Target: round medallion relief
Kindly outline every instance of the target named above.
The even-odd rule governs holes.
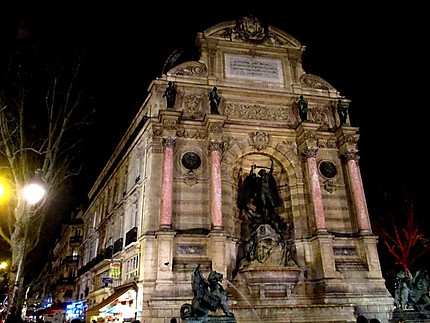
[[[332,162],[327,160],[323,161],[321,161],[319,165],[319,170],[322,176],[326,177],[327,178],[332,178],[336,176],[337,174],[337,169],[336,165]]]
[[[201,166],[201,159],[199,155],[197,153],[193,152],[187,152],[183,154],[181,160],[182,165],[187,169],[191,171],[197,169]]]

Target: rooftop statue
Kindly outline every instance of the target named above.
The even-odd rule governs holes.
[[[167,109],[172,110],[174,109],[174,105],[175,105],[177,91],[175,82],[169,81],[168,84],[168,86],[165,91],[163,95],[163,97],[166,97],[167,107]]]

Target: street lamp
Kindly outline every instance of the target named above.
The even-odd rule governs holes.
[[[45,188],[41,185],[37,183],[32,183],[26,185],[23,190],[23,195],[25,199],[29,204],[33,205],[38,203],[44,197],[46,192]]]
[[[46,193],[45,184],[42,179],[41,176],[41,170],[37,170],[36,169],[35,176],[24,188],[22,193],[25,200],[32,206],[36,204],[42,200]]]

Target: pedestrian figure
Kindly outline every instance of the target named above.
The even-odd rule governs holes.
[[[219,114],[219,113],[218,109],[221,98],[218,94],[217,89],[217,87],[213,87],[212,91],[209,94],[209,100],[211,112],[211,114]]]
[[[340,124],[343,125],[347,123],[348,109],[348,107],[342,103],[342,102],[339,98],[337,105],[337,109],[340,121]]]
[[[163,95],[163,97],[166,97],[167,105],[167,109],[171,110],[175,109],[174,108],[176,97],[177,91],[176,86],[173,81],[169,81],[168,86],[165,91]]]
[[[299,115],[302,122],[308,121],[307,118],[308,108],[308,104],[306,100],[304,99],[303,95],[300,95],[299,102],[298,100],[298,105]]]

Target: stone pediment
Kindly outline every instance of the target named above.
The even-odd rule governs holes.
[[[285,47],[301,49],[302,47],[301,43],[293,37],[285,32],[270,25],[263,25],[256,17],[248,16],[237,20],[238,21],[230,21],[218,24],[207,29],[202,34],[207,38],[215,38],[235,42],[244,42],[257,44],[261,45],[281,47]]]

